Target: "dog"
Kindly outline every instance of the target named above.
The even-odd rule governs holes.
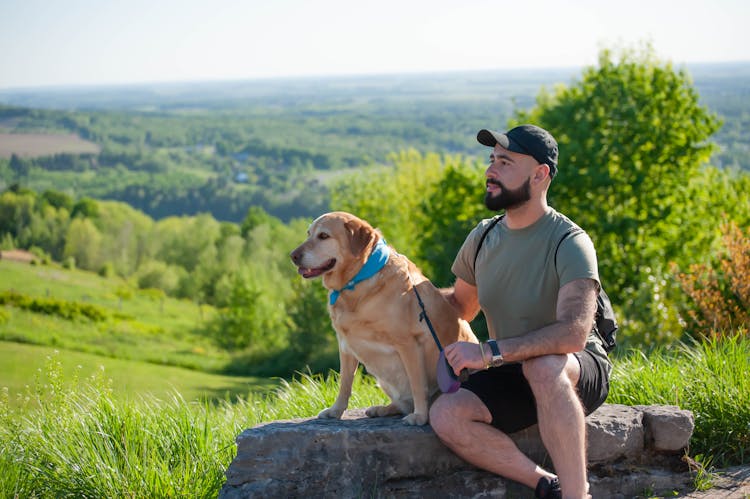
[[[318,217],[309,227],[306,240],[289,254],[301,276],[308,279],[322,277],[322,283],[329,291],[328,311],[337,337],[340,357],[340,381],[339,392],[334,404],[320,413],[319,418],[340,418],[348,405],[354,376],[360,362],[377,380],[379,385],[392,401],[388,406],[372,406],[365,411],[368,418],[404,414],[404,422],[411,425],[425,425],[428,421],[429,400],[438,392],[436,373],[439,349],[425,322],[419,318],[422,311],[414,287],[418,292],[442,346],[459,341],[478,342],[468,323],[459,317],[458,313],[441,293],[410,260],[386,245],[381,233],[364,220],[345,212],[331,212]]]

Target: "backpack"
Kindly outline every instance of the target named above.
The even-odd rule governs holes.
[[[595,320],[593,328],[593,332],[599,337],[607,353],[611,352],[616,347],[616,334],[618,330],[618,325],[608,296],[601,285],[597,298]],[[490,223],[483,233],[477,246],[474,258],[474,269],[482,245],[488,234],[502,219],[505,215],[497,215]],[[565,233],[557,244],[555,251],[554,261],[556,268],[557,254],[563,241],[569,237],[584,232],[581,228],[575,227],[570,229]]]

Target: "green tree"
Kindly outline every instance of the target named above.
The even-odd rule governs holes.
[[[425,223],[418,238],[420,259],[422,260],[422,269],[438,287],[452,286],[455,278],[451,271],[453,261],[466,237],[479,221],[492,215],[483,204],[484,165],[458,162],[449,165],[445,170],[442,177],[437,184],[433,195],[423,200],[421,208],[425,215]]]
[[[12,154],[10,161],[9,166],[14,175],[16,180],[19,181],[27,178],[30,170],[29,162],[20,158],[15,154]]]
[[[347,211],[367,221],[382,232],[388,242],[415,262],[419,267],[423,267],[428,263],[420,256],[420,243],[424,230],[432,221],[425,209],[425,200],[432,200],[445,194],[437,191],[447,163],[460,163],[459,158],[445,157],[432,153],[424,155],[415,150],[407,150],[391,156],[393,167],[370,168],[366,172],[348,176],[331,187],[331,208],[336,211]]]
[[[703,170],[715,146],[708,139],[719,127],[719,120],[703,106],[687,72],[657,59],[650,45],[639,50],[601,51],[598,66],[586,68],[580,80],[567,87],[559,87],[552,93],[542,93],[531,111],[517,113],[515,122],[532,122],[550,130],[560,144],[560,170],[550,190],[550,203],[589,231],[597,248],[601,278],[613,301],[622,311],[622,322],[644,332],[646,340],[678,334],[681,329],[670,302],[676,287],[667,270],[668,261],[683,261],[688,252],[708,248],[716,236],[715,215],[708,210],[712,201],[710,193],[696,191]]]
[[[102,237],[100,233],[92,221],[87,218],[76,218],[71,223],[68,229],[63,255],[64,258],[72,258],[76,266],[83,269],[98,271],[101,267],[104,261],[100,252],[100,248]]]

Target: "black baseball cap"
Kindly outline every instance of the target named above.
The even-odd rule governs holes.
[[[477,137],[478,142],[486,146],[493,147],[497,144],[510,151],[531,156],[539,163],[547,164],[550,169],[550,177],[554,177],[557,172],[558,144],[552,135],[547,131],[535,125],[525,124],[516,127],[504,133],[483,129],[478,132]]]

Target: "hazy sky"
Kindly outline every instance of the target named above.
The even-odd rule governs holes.
[[[326,75],[521,68],[574,67],[594,64],[601,47],[632,46],[645,40],[652,43],[658,56],[674,63],[725,61],[750,61],[750,0],[633,0],[613,2],[605,0],[380,0],[366,2],[355,0],[124,0],[0,0],[0,88],[78,84],[221,80],[279,76]]]

